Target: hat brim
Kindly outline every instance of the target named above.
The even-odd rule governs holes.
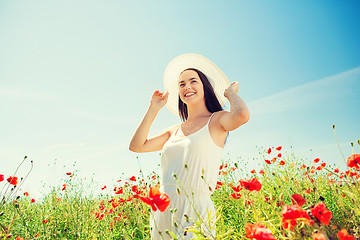
[[[166,68],[164,74],[164,88],[169,94],[166,106],[173,114],[179,115],[178,107],[179,91],[178,83],[179,77],[182,71],[189,68],[194,68],[202,72],[207,77],[209,81],[212,86],[221,106],[225,105],[226,99],[224,93],[225,89],[229,87],[230,84],[229,81],[225,75],[215,64],[205,57],[197,54],[184,54],[177,57],[170,62]]]

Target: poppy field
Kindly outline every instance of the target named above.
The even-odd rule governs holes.
[[[223,162],[219,169],[219,177],[212,198],[216,208],[216,236],[206,236],[201,226],[206,219],[197,219],[191,228],[187,229],[200,239],[255,239],[259,240],[274,239],[333,239],[348,240],[360,238],[360,154],[345,155],[346,170],[340,171],[338,167],[330,165],[322,159],[300,159],[293,153],[284,155],[282,146],[274,146],[261,151],[262,170],[242,171],[242,162]],[[87,183],[77,177],[77,173],[67,172],[64,176],[64,182],[40,199],[32,199],[31,192],[21,192],[21,185],[26,179],[0,172],[1,203],[0,208],[0,239],[150,239],[149,218],[152,211],[164,211],[172,200],[159,191],[159,176],[154,172],[146,176],[140,171],[139,176],[129,176],[114,183],[101,187],[102,194],[94,196],[85,191],[98,186],[93,183]],[[166,231],[164,235],[176,238],[172,233]],[[20,165],[27,161],[26,156]],[[360,146],[359,139],[356,143]]]

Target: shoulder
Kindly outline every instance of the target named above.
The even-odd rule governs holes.
[[[210,124],[213,126],[221,127],[220,126],[220,122],[222,117],[228,113],[230,112],[223,110],[220,111],[214,112],[211,118]]]
[[[179,128],[181,124],[177,124],[169,127],[165,130],[169,135],[170,137],[176,130],[177,129]]]
[[[214,112],[212,118],[213,119],[215,120],[213,121],[218,121],[221,117],[230,112],[223,110],[220,111]]]

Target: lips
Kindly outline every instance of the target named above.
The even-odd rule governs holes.
[[[189,92],[185,94],[184,97],[190,97],[196,94],[195,92]]]

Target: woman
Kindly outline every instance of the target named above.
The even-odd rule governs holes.
[[[130,150],[136,152],[148,152],[162,150],[160,191],[166,193],[170,198],[171,203],[169,208],[163,212],[156,211],[151,213],[151,239],[171,239],[168,230],[181,239],[190,239],[192,235],[191,227],[200,231],[207,237],[215,239],[215,209],[210,197],[214,190],[216,185],[223,147],[229,131],[234,130],[249,120],[249,113],[246,105],[238,95],[239,83],[233,82],[229,87],[229,82],[226,77],[218,67],[205,57],[195,54],[184,54],[171,61],[165,70],[164,81],[166,92],[155,91],[151,98],[150,105],[141,123],[135,132],[130,144]],[[149,129],[158,112],[165,104],[171,112],[179,115],[183,122],[179,125],[171,127],[154,137],[148,138]],[[230,103],[230,112],[221,109],[227,99]]]

